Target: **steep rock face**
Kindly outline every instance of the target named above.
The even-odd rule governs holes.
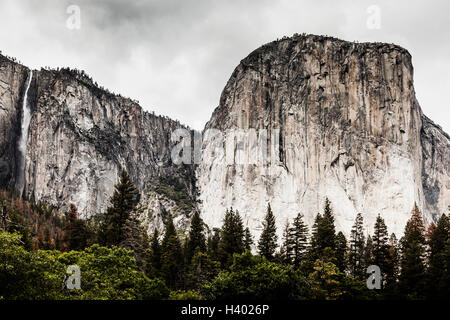
[[[422,180],[425,202],[425,211],[430,213],[433,220],[437,221],[441,213],[445,211],[450,202],[450,136],[447,134],[438,126],[425,116],[422,119],[421,137],[422,153]]]
[[[23,99],[23,93],[25,89],[28,70],[24,67],[8,59],[0,54],[0,188],[14,188],[18,174],[18,165],[21,160],[21,156],[18,150],[18,144],[21,131],[21,107]]]
[[[70,203],[75,203],[83,216],[89,216],[106,209],[120,170],[125,169],[141,192],[141,198],[146,199],[150,187],[159,181],[160,177],[170,177],[181,184],[189,196],[195,192],[192,167],[172,165],[170,153],[174,144],[171,140],[171,133],[178,128],[186,128],[179,123],[168,118],[144,112],[137,103],[99,88],[91,79],[82,73],[65,69],[60,71],[46,70],[35,71],[28,94],[32,115],[28,133],[26,157],[24,173],[25,177],[24,195],[29,198],[43,200],[60,207],[64,210]],[[1,77],[2,111],[5,115],[0,115],[1,130],[8,133],[3,136],[0,145],[3,167],[1,181],[3,185],[17,179],[15,141],[20,134],[21,110],[20,103],[29,70],[10,61],[2,67]],[[154,208],[147,204],[147,215],[152,216]],[[8,176],[5,172],[15,172]]]
[[[401,234],[415,201],[424,212],[425,220],[430,221],[445,211],[450,202],[450,139],[445,133],[423,116],[414,92],[412,59],[407,51],[395,45],[372,43],[355,44],[327,37],[297,36],[270,43],[256,50],[244,59],[234,71],[221,96],[220,103],[205,128],[203,146],[203,158],[210,159],[199,166],[197,173],[202,213],[206,223],[212,226],[220,226],[225,208],[232,206],[240,212],[245,222],[257,236],[261,230],[267,204],[271,203],[281,233],[283,223],[302,212],[310,227],[317,212],[322,211],[325,197],[330,199],[335,213],[337,227],[348,235],[357,213],[363,212],[366,226],[371,230],[379,212],[386,221],[390,232]],[[224,137],[223,141],[207,132],[212,129],[218,129]],[[267,142],[267,150],[256,148],[261,141]],[[256,161],[264,156],[269,162]]]
[[[411,57],[407,51],[397,46],[384,44],[358,44],[319,36],[295,36],[270,43],[256,50],[243,60],[234,71],[223,92],[219,104],[205,128],[203,138],[203,162],[196,168],[190,165],[173,165],[170,154],[174,145],[170,138],[173,131],[184,126],[174,120],[144,112],[137,103],[99,88],[93,81],[82,73],[63,69],[34,71],[27,97],[32,116],[28,132],[24,171],[18,169],[22,156],[18,149],[23,114],[22,105],[30,69],[0,55],[0,187],[17,187],[18,176],[25,175],[24,195],[60,206],[63,210],[72,202],[87,216],[106,210],[119,171],[125,168],[141,192],[140,211],[150,230],[162,227],[162,222],[169,212],[174,214],[177,226],[185,230],[188,226],[190,213],[197,208],[197,186],[199,190],[200,209],[206,223],[213,227],[220,226],[226,208],[233,207],[240,211],[254,235],[258,237],[269,201],[276,215],[279,233],[284,222],[302,212],[310,226],[317,212],[322,210],[325,196],[331,200],[336,217],[337,228],[348,234],[358,211],[364,213],[366,227],[370,230],[378,213],[385,218],[390,232],[401,234],[415,201],[423,211],[426,222],[434,220],[447,209],[450,199],[450,137],[423,115],[414,93]],[[225,140],[217,139],[217,134],[224,136]]]

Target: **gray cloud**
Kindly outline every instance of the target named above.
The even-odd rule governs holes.
[[[0,48],[4,53],[16,57],[30,67],[39,68],[43,66],[68,66],[86,70],[98,83],[114,91],[138,100],[145,109],[177,119],[200,130],[218,103],[220,94],[233,70],[240,60],[261,45],[283,36],[298,33],[326,34],[353,41],[378,41],[400,44],[412,53],[415,70],[415,85],[418,99],[425,113],[449,132],[450,118],[446,94],[450,87],[450,53],[448,15],[450,4],[446,1],[349,1],[267,1],[204,0],[190,1],[173,0],[155,1],[99,1],[85,0],[61,1],[43,0],[37,1],[7,0],[0,3]],[[73,3],[81,8],[81,30],[66,29],[67,7]],[[369,5],[378,5],[381,10],[381,28],[374,30],[366,28]]]

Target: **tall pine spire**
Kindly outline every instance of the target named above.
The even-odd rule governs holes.
[[[124,227],[126,222],[130,217],[131,213],[135,209],[138,202],[138,198],[139,194],[137,189],[132,182],[127,172],[124,170],[120,173],[119,183],[115,185],[115,190],[110,200],[111,206],[107,208],[102,227],[101,242],[105,245],[118,245],[125,240]]]
[[[400,267],[401,265],[400,283],[399,283],[402,293],[413,298],[420,298],[423,294],[425,274],[425,229],[421,213],[415,203],[412,211],[412,215],[406,226],[404,235],[400,242],[402,254]]]
[[[429,266],[427,272],[427,283],[428,297],[433,298],[440,298],[438,299],[448,298],[448,294],[450,290],[450,219],[444,213],[440,218],[436,226],[431,234],[428,242],[429,248]]]
[[[275,220],[270,204],[268,204],[267,211],[263,224],[263,229],[258,245],[259,254],[266,257],[269,260],[273,260],[274,255],[277,245],[277,238]]]
[[[389,238],[387,228],[383,218],[378,214],[374,228],[373,245],[372,252],[373,260],[373,264],[379,266],[382,274],[383,280],[385,280],[389,266],[388,267],[389,259]]]
[[[206,246],[205,227],[204,223],[200,216],[200,213],[196,210],[195,210],[192,217],[187,246],[187,255],[186,260],[189,264],[194,254],[197,247],[200,252],[206,252]]]
[[[234,212],[233,208],[229,209],[231,210],[227,210],[224,219],[223,225],[221,230],[219,246],[219,254],[221,262],[223,267],[227,267],[231,265],[234,252],[235,253],[242,253],[244,250],[244,236],[245,238],[243,223],[238,211]]]
[[[305,258],[307,253],[308,245],[308,228],[303,220],[303,214],[299,213],[294,219],[293,224],[291,229],[292,241],[292,261],[295,267],[299,267],[302,262]]]
[[[350,238],[349,263],[349,267],[351,275],[356,278],[361,280],[365,278],[364,262],[363,264],[365,241],[363,223],[363,218],[361,213],[358,213],[356,217],[355,222],[352,228]]]

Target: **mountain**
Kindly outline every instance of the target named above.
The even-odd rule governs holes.
[[[167,196],[168,192],[155,192],[155,186],[164,191],[177,187],[189,200],[194,194],[194,172],[192,167],[174,165],[171,160],[171,151],[175,143],[171,141],[171,133],[178,128],[190,129],[176,121],[143,111],[137,102],[111,93],[101,88],[81,71],[65,69],[32,71],[4,56],[0,56],[0,129],[2,133],[0,140],[0,187],[18,189],[25,197],[46,201],[65,210],[74,202],[84,217],[104,211],[107,207],[120,171],[126,169],[134,183],[141,191],[142,209],[153,222],[155,216],[160,218],[173,207],[173,199]],[[32,115],[27,132],[22,132],[27,112],[27,108]],[[26,135],[26,146],[21,146],[21,135]]]
[[[207,159],[217,146],[217,135],[207,133],[213,128],[222,133],[223,143],[227,146],[207,163],[201,164],[197,172],[202,212],[206,223],[215,226],[220,225],[223,209],[232,206],[239,211],[252,231],[260,232],[268,202],[276,215],[279,234],[287,218],[292,220],[300,211],[311,226],[317,212],[322,212],[326,196],[330,199],[336,218],[337,229],[345,231],[348,235],[358,212],[364,213],[365,225],[371,230],[379,212],[385,220],[390,231],[401,235],[415,201],[423,211],[425,220],[429,222],[442,214],[450,203],[450,137],[423,114],[415,96],[411,55],[400,46],[378,43],[352,43],[329,37],[309,35],[295,35],[265,45],[254,51],[237,66],[222,93],[220,101],[205,129],[204,154]],[[265,153],[266,163],[254,155]],[[265,142],[266,148],[258,148],[259,142]]]
[[[32,70],[0,54],[0,188],[14,188],[29,198],[44,200],[65,209],[73,202],[86,217],[104,211],[120,170],[126,169],[141,192],[140,209],[152,228],[161,226],[163,218],[172,212],[179,227],[186,227],[193,210],[200,210],[206,223],[213,227],[221,225],[225,209],[231,206],[239,211],[254,234],[259,235],[262,219],[269,201],[276,216],[279,233],[284,222],[302,212],[310,226],[317,212],[321,211],[326,197],[331,200],[338,230],[349,232],[357,212],[363,212],[366,225],[372,227],[378,212],[385,218],[390,232],[401,234],[415,201],[423,211],[426,222],[434,220],[445,211],[450,202],[450,137],[423,114],[415,97],[411,56],[405,49],[394,45],[378,43],[352,43],[328,37],[309,35],[296,35],[263,45],[240,62],[223,90],[219,104],[203,131],[202,162],[194,165],[174,163],[170,153],[179,142],[170,138],[176,129],[184,129],[194,137],[194,131],[174,120],[143,111],[137,102],[112,93],[100,87],[81,70]]]

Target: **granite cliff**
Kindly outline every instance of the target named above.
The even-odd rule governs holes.
[[[246,222],[257,235],[262,228],[261,224],[269,201],[276,215],[279,233],[287,220],[302,212],[311,227],[317,212],[322,211],[326,196],[330,199],[336,216],[337,228],[348,234],[358,212],[364,213],[366,226],[372,228],[379,212],[386,221],[390,232],[401,234],[415,201],[423,211],[427,223],[446,211],[450,201],[450,137],[423,114],[415,96],[413,81],[413,68],[410,54],[400,46],[378,43],[352,43],[328,37],[296,35],[264,45],[253,52],[237,66],[222,93],[219,104],[205,128],[222,131],[224,145],[232,145],[207,163],[201,165],[197,172],[202,212],[208,224],[218,226],[224,208],[232,206],[240,212]],[[268,142],[264,150],[267,162],[250,161],[260,141]],[[205,157],[214,152],[218,141],[206,133],[203,148]]]
[[[146,202],[142,201],[141,210],[147,214],[145,218],[151,221],[167,213],[164,204],[170,203],[169,192],[155,192],[154,186],[159,186],[170,177],[170,184],[163,189],[172,190],[175,183],[187,198],[193,197],[195,188],[193,167],[174,165],[171,160],[171,150],[175,142],[171,142],[171,133],[178,128],[190,129],[176,121],[143,111],[137,102],[111,93],[101,88],[82,72],[70,69],[33,71],[2,56],[0,60],[0,129],[2,133],[0,140],[0,186],[4,188],[17,188],[25,197],[42,200],[65,209],[74,202],[84,217],[104,211],[107,207],[120,171],[125,168],[141,193],[141,199],[156,199],[150,211]],[[25,107],[30,109],[31,117],[28,132],[20,132],[27,113]],[[20,147],[22,135],[27,147]]]
[[[14,188],[29,198],[44,200],[63,209],[74,202],[85,217],[105,210],[119,171],[125,168],[141,192],[140,209],[151,228],[161,225],[163,216],[175,211],[177,225],[186,228],[191,211],[200,209],[205,222],[212,227],[220,226],[226,208],[233,207],[239,211],[254,234],[258,236],[267,204],[271,202],[280,233],[284,222],[302,212],[310,226],[317,212],[321,211],[326,197],[330,198],[336,217],[337,228],[348,234],[358,212],[364,213],[366,226],[371,228],[378,213],[384,217],[390,231],[401,234],[415,201],[422,210],[427,223],[446,211],[450,201],[450,138],[443,130],[424,115],[415,96],[411,55],[404,49],[395,45],[379,43],[352,43],[333,38],[309,35],[294,35],[265,45],[253,52],[237,66],[222,93],[218,106],[203,131],[202,162],[197,165],[176,165],[171,158],[171,151],[176,142],[171,140],[171,133],[177,129],[191,130],[177,121],[143,111],[137,102],[111,93],[101,88],[83,72],[66,69],[56,70],[32,70],[0,54],[0,188]],[[29,127],[26,123],[28,111],[30,116]]]

